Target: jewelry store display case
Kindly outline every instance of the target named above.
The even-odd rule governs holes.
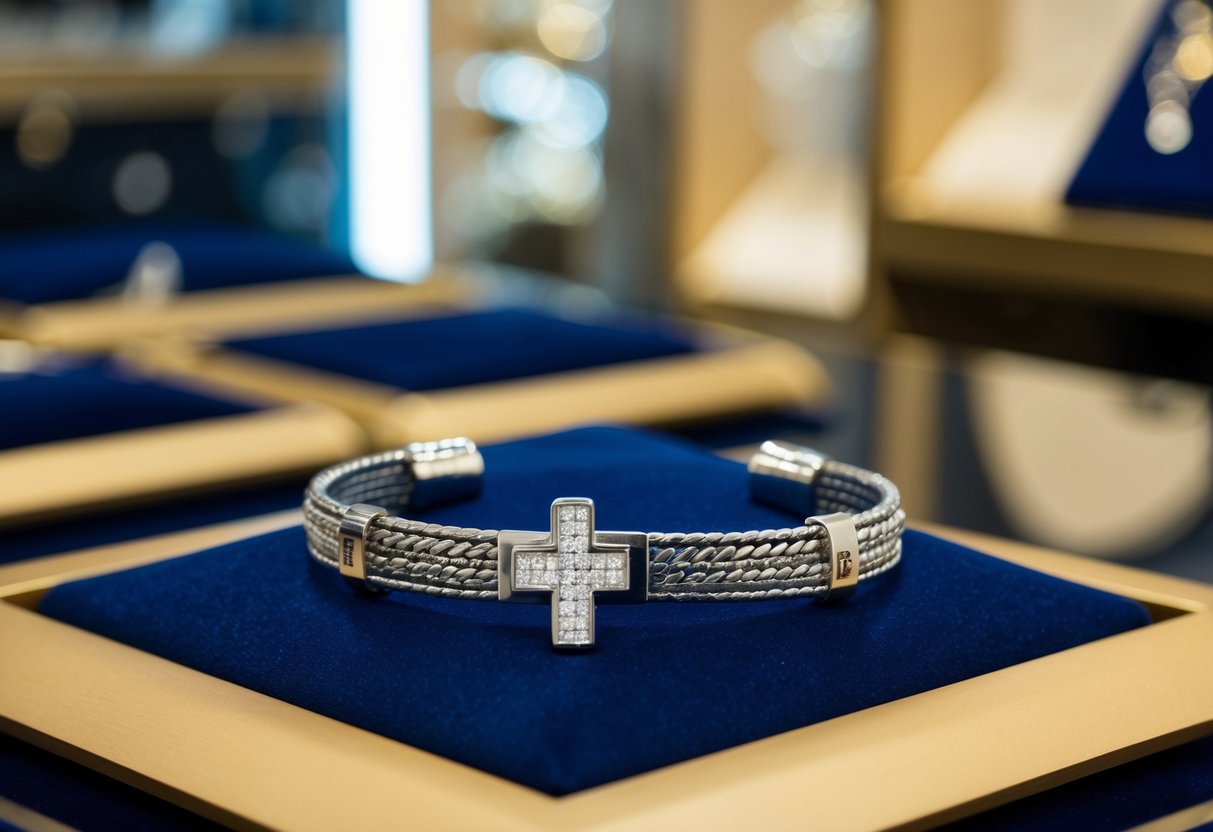
[[[0,10],[0,135],[11,148],[0,167],[0,443],[0,828],[658,830],[1188,830],[1213,821],[1213,601],[1207,566],[1207,383],[1213,379],[1213,187],[1212,172],[1213,0],[712,0],[653,6],[605,2],[35,3]],[[1007,356],[1059,359],[1052,398]],[[1176,108],[1187,110],[1193,155],[1140,158],[1180,139]],[[1151,140],[1143,100],[1170,119]],[[1079,374],[1107,373],[1106,386],[1081,387]]]
[[[1213,594],[1201,585],[946,529],[912,533],[908,541],[920,564],[966,563],[1048,597],[1057,592],[1088,599],[1103,610],[1145,608],[1149,620],[1117,625],[1092,641],[843,715],[557,797],[305,709],[186,666],[203,658],[169,661],[138,648],[138,641],[156,642],[155,633],[100,636],[107,626],[83,623],[90,613],[64,614],[65,605],[98,604],[115,589],[136,589],[130,600],[142,605],[144,580],[172,591],[171,574],[191,582],[213,568],[226,575],[260,550],[276,565],[285,544],[301,574],[280,576],[276,602],[229,583],[217,591],[236,639],[245,614],[230,605],[233,599],[283,604],[299,613],[293,585],[348,594],[336,575],[310,570],[292,529],[241,543],[248,527],[210,530],[206,538],[166,538],[6,567],[0,572],[3,663],[26,683],[0,692],[0,716],[8,732],[228,825],[304,829],[408,822],[428,828],[629,829],[693,823],[704,828],[802,828],[810,822],[834,829],[923,828],[970,815],[1204,735],[1213,725],[1213,670],[1207,660]],[[463,639],[463,610],[478,619],[482,605],[447,599],[405,601],[422,616],[436,614]],[[527,663],[612,661],[610,636],[623,636],[615,606],[599,653],[586,657],[519,657]],[[373,783],[395,796],[389,801],[334,800],[334,788],[341,783]],[[949,663],[950,642],[999,637],[978,627],[969,633],[953,632],[921,658]],[[359,619],[390,618],[401,612],[344,594]],[[853,599],[851,614],[880,615],[863,604],[883,606],[887,589]],[[549,649],[528,636],[532,622],[522,627],[511,649]],[[962,607],[996,588],[980,583],[955,599]],[[896,667],[854,668],[864,677],[897,676]],[[644,447],[677,468],[681,452]],[[811,617],[812,607],[773,610],[775,616]],[[713,616],[725,607],[695,605],[683,614]],[[946,578],[927,569],[912,580],[925,586]],[[176,559],[218,540],[234,541],[223,548]],[[328,664],[330,647],[316,642],[314,661]],[[949,538],[996,556],[996,561],[946,542]],[[820,799],[794,800],[810,781]],[[713,706],[747,719],[727,698]],[[759,698],[754,707],[778,711],[779,701]],[[132,610],[131,626],[158,612]],[[846,610],[817,608],[819,615],[835,619]],[[726,476],[729,462],[706,463]],[[47,607],[61,585],[72,590]],[[375,672],[392,676],[400,671],[383,665]],[[214,658],[233,668],[240,658]],[[796,684],[767,677],[764,685]],[[265,622],[265,609],[247,620]],[[1049,628],[1042,618],[1029,629]]]
[[[1207,381],[1211,374],[1201,328],[1213,309],[1213,219],[1065,204],[1067,189],[1143,50],[1161,6],[1151,0],[1061,4],[1019,0],[973,3],[944,0],[889,0],[880,4],[881,24],[873,257],[886,320],[893,329],[964,344],[1014,349],[1122,369]]]

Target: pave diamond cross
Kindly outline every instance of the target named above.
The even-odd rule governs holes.
[[[634,589],[629,544],[636,544],[635,533],[600,533],[595,530],[593,501],[583,498],[561,498],[552,503],[552,532],[546,536],[522,532],[502,532],[499,538],[502,600],[515,600],[514,595],[550,594],[553,646],[568,648],[592,647],[595,639],[595,601],[598,593],[626,593]]]

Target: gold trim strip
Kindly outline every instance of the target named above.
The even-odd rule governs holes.
[[[405,285],[350,276],[292,281],[203,291],[176,296],[167,304],[142,304],[117,296],[58,302],[29,307],[16,319],[20,336],[40,345],[79,351],[105,349],[135,339],[162,335],[203,339],[262,335],[277,331],[321,326],[329,328],[347,323],[380,321],[416,313],[433,314],[433,309],[463,300],[469,291],[468,282],[455,271],[441,272],[423,283]]]
[[[1211,800],[1185,809],[1132,828],[1126,832],[1186,832],[1213,821],[1213,800]]]
[[[76,832],[76,829],[4,797],[0,795],[0,820],[26,832]]]
[[[25,520],[60,510],[98,507],[138,500],[169,492],[179,492],[315,469],[363,451],[366,437],[348,418],[333,409],[312,405],[302,405],[9,450],[0,454],[4,474],[0,481],[0,522]]]

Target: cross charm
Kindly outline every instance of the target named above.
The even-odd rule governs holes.
[[[499,598],[504,601],[542,601],[550,597],[552,642],[557,648],[587,648],[593,646],[595,638],[595,604],[596,600],[643,601],[647,596],[648,570],[647,536],[640,533],[595,531],[593,501],[585,498],[560,498],[551,505],[551,533],[501,531],[498,540]]]

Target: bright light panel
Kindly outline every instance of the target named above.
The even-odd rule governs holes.
[[[350,250],[356,264],[368,275],[400,281],[414,281],[423,278],[433,260],[431,205],[428,10],[428,0],[347,0],[347,22],[350,178]]]

